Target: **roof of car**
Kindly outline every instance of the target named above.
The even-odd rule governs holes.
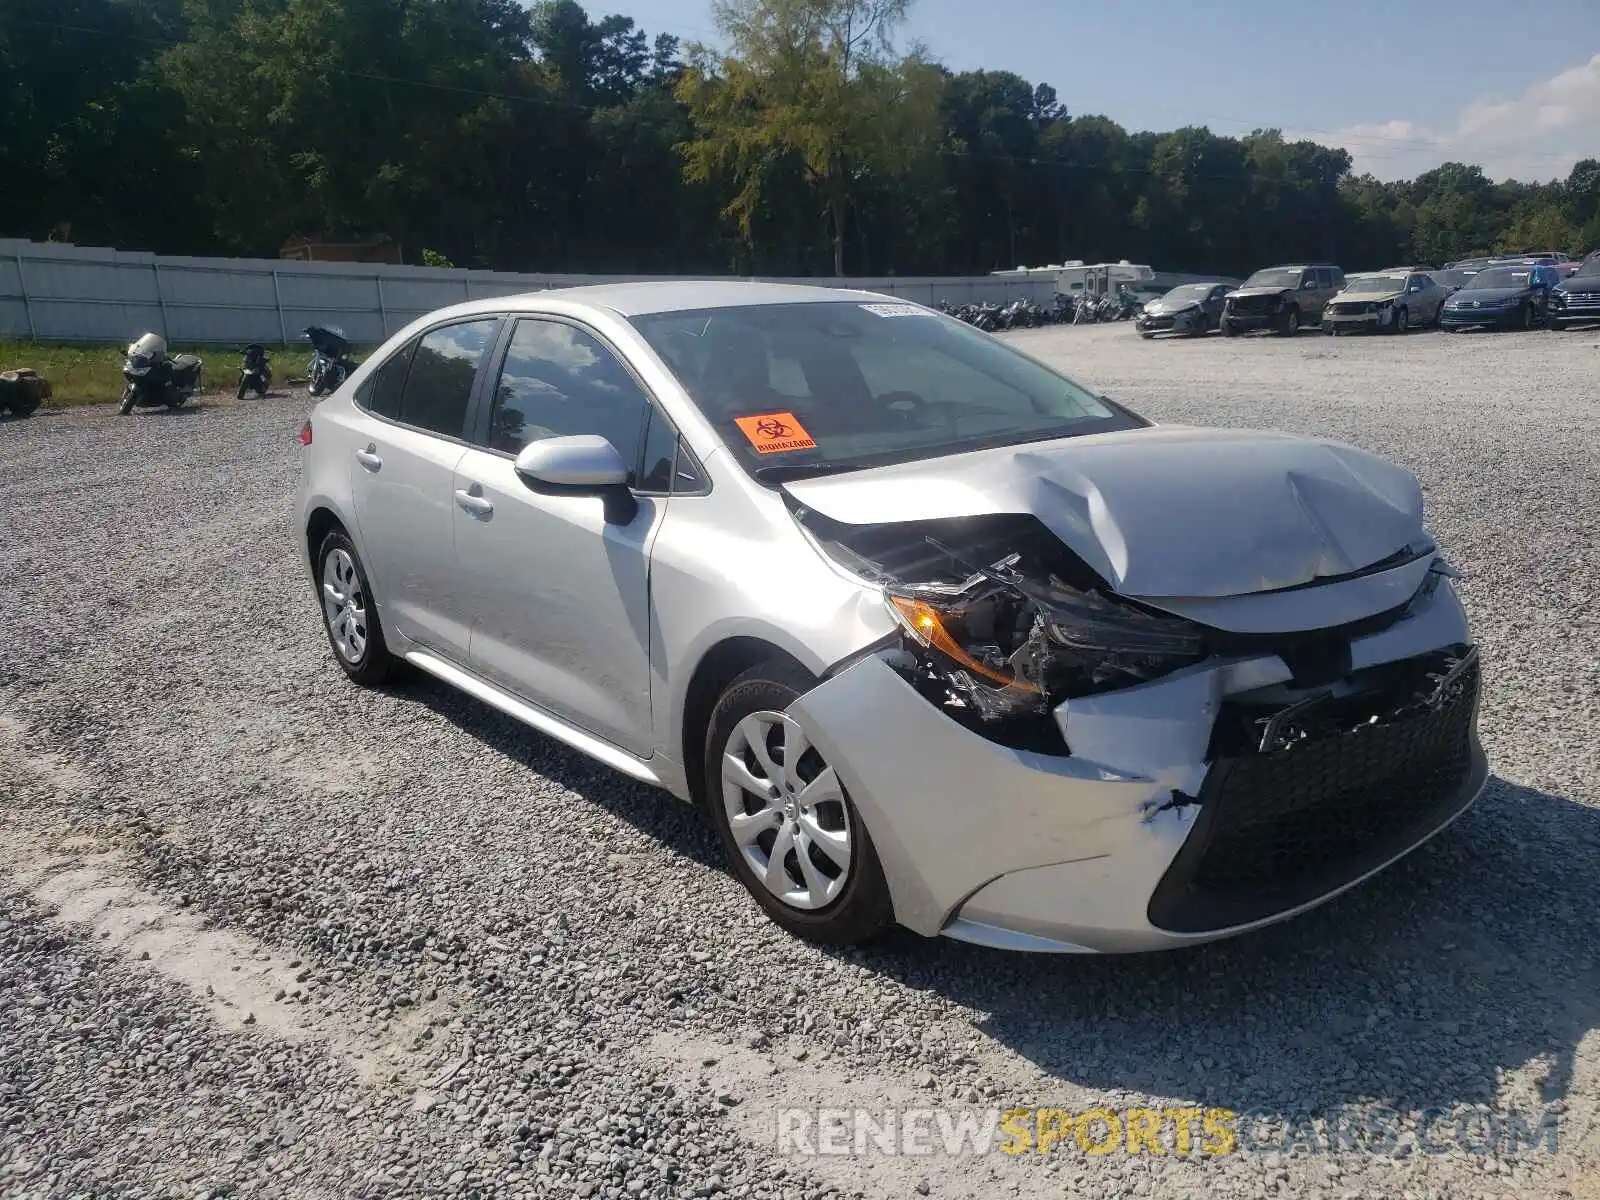
[[[650,281],[576,286],[530,294],[545,298],[567,300],[608,308],[624,316],[630,316],[723,307],[847,301],[894,300],[880,294],[850,289],[808,285],[767,283],[737,280],[690,280],[686,281]]]

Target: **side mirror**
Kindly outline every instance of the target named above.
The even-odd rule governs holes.
[[[638,502],[628,487],[629,470],[616,449],[607,439],[598,435],[574,435],[540,439],[526,445],[517,456],[513,469],[530,489],[541,494],[599,496],[604,500],[606,521],[618,524],[631,523],[638,510]]]

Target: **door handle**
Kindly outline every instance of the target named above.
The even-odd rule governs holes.
[[[375,451],[374,447],[370,446],[366,449],[354,452],[358,461],[368,472],[376,472],[382,467],[382,459]]]
[[[459,507],[476,516],[487,517],[493,514],[494,507],[491,501],[483,496],[464,489],[456,489],[455,498]]]

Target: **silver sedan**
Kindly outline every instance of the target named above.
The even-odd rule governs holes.
[[[1346,445],[1279,434],[1155,425],[1001,342],[922,306],[843,289],[709,282],[610,285],[498,298],[435,312],[398,333],[316,408],[305,426],[299,536],[335,661],[354,682],[375,686],[407,663],[619,771],[701,807],[718,832],[733,873],[780,926],[819,942],[860,942],[897,923],[919,933],[1029,950],[1122,952],[1169,947],[1245,931],[1315,906],[1401,857],[1458,817],[1485,785],[1486,764],[1476,731],[1478,660],[1446,566],[1423,526],[1420,488],[1409,472]]]

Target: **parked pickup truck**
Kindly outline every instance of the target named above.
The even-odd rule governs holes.
[[[1293,336],[1304,325],[1319,324],[1326,303],[1345,286],[1345,275],[1339,267],[1328,264],[1304,264],[1271,267],[1255,271],[1240,288],[1227,296],[1219,327],[1223,335],[1232,336],[1253,330],[1270,329],[1286,336]]]

